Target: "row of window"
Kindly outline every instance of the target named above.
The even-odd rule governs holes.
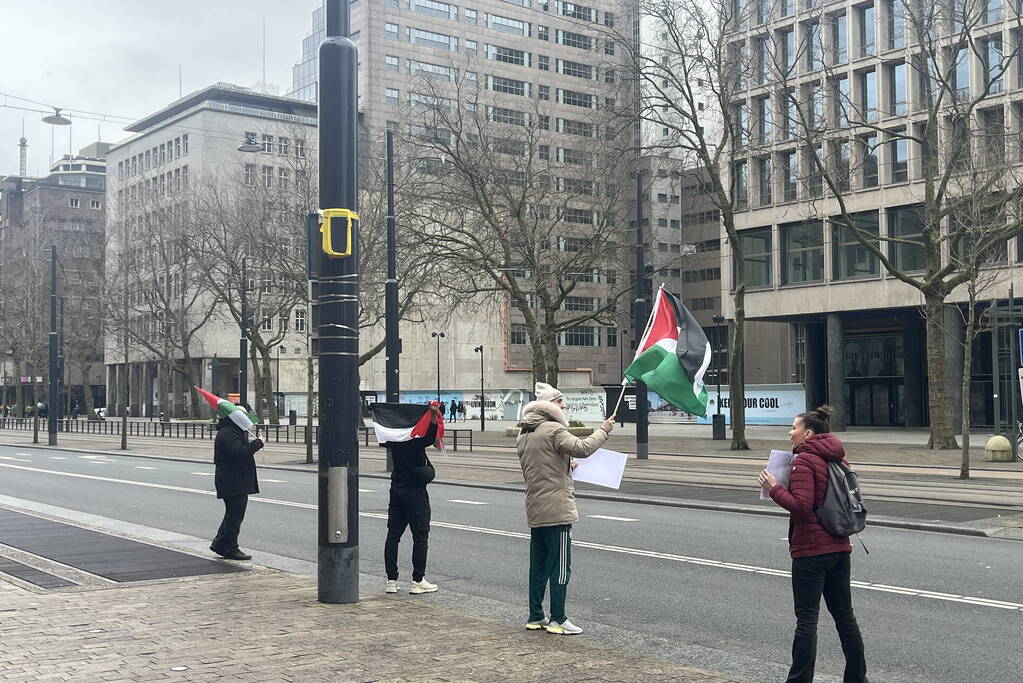
[[[459,6],[435,0],[408,0],[407,4],[409,11],[423,14],[438,18],[457,21],[459,16]],[[561,0],[555,0],[555,13],[561,16],[593,23],[598,23],[600,14],[597,9],[580,4]],[[478,10],[470,8],[462,8],[461,14],[464,22],[475,25],[478,20]],[[532,8],[532,0],[501,0],[506,3],[529,9]],[[606,27],[614,27],[614,13],[604,11],[603,16],[603,22]],[[550,0],[537,0],[536,7],[539,11],[550,12]],[[393,7],[399,7],[399,0],[387,0],[387,5]],[[355,7],[359,4],[355,2],[351,5]]]
[[[80,198],[74,197],[70,197],[68,200],[68,207],[77,209],[81,207]],[[102,210],[102,201],[98,199],[90,199],[90,209],[97,210]]]
[[[294,140],[293,145],[290,137],[280,136],[276,137],[270,134],[263,134],[259,135],[254,132],[245,132],[244,136],[246,144],[259,144],[262,148],[261,153],[266,154],[276,154],[280,156],[286,157],[290,156],[293,151],[296,158],[303,159],[306,157],[306,144],[304,140],[298,139]]]
[[[769,287],[774,285],[774,239],[779,243],[781,273],[778,281],[782,286],[822,282],[825,278],[824,222],[821,218],[778,225],[776,235],[770,226],[741,231],[740,240],[744,255],[744,271],[747,287]],[[836,281],[879,276],[880,266],[878,257],[859,242],[850,228],[830,218],[832,266],[831,280]],[[919,242],[922,238],[922,207],[911,205],[886,209],[881,213],[870,211],[851,216],[860,230],[880,237],[880,223],[882,216],[887,224],[885,236]],[[926,267],[923,246],[901,241],[883,241],[879,239],[874,243],[880,245],[897,269],[905,271],[921,270]]]
[[[134,155],[128,159],[118,162],[118,179],[120,180],[137,175],[189,154],[189,137],[187,133],[154,147]]]
[[[487,28],[519,37],[535,37],[541,41],[550,42],[552,37],[548,26],[534,25],[529,22],[487,13],[485,24]],[[602,43],[604,55],[615,55],[615,43],[611,38],[601,39],[591,35],[555,28],[553,40],[556,44],[594,52],[599,51]],[[459,37],[412,26],[406,26],[405,38],[408,43],[448,52],[459,52]],[[389,22],[385,24],[385,38],[399,41],[400,31],[399,24]],[[477,56],[479,48],[478,41],[474,39],[464,39],[462,48],[468,56]]]
[[[600,347],[602,334],[606,341],[605,346],[614,348],[618,346],[618,329],[595,326],[580,325],[559,333],[556,341],[559,346],[594,347]],[[513,323],[510,327],[509,343],[513,345],[525,345],[529,343],[527,328],[524,324]]]
[[[180,167],[141,181],[134,183],[129,186],[118,190],[117,197],[119,207],[124,205],[125,200],[131,203],[148,201],[161,198],[186,190],[189,185],[189,165],[184,165]]]
[[[290,168],[264,165],[257,168],[257,164],[244,164],[244,183],[248,186],[254,186],[258,184],[267,189],[278,188],[284,190],[290,189],[292,180],[292,173]],[[295,180],[301,183],[306,181],[307,177],[305,170],[299,168],[295,173]]]

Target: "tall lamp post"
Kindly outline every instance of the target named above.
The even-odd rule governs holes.
[[[47,413],[48,445],[57,445],[57,421],[59,397],[59,345],[57,323],[58,296],[57,291],[57,248],[54,244],[50,249],[51,273],[50,318],[48,377],[48,409]]]
[[[629,334],[629,330],[624,328],[619,331],[619,339],[618,339],[620,363],[620,376],[623,380],[625,378],[624,371],[624,350],[626,346],[626,338]],[[624,415],[620,420],[620,424],[625,425]],[[628,406],[624,406],[626,409]]]
[[[386,224],[387,240],[387,279],[385,285],[385,351],[386,355],[385,378],[386,401],[390,403],[400,402],[400,360],[401,344],[399,336],[398,287],[396,264],[396,234],[394,198],[394,165],[393,132],[386,131],[386,176],[387,210]],[[385,468],[388,473],[393,470],[392,450],[388,447]]]
[[[484,382],[484,347],[482,344],[475,347],[474,351],[480,353],[480,425],[481,431],[485,431],[485,405]]]
[[[357,187],[357,49],[350,37],[350,8],[348,0],[325,0],[325,37],[319,48],[319,198],[324,239],[315,256],[318,266],[316,272],[318,319],[319,408],[318,477],[318,601],[326,603],[355,603],[359,596],[359,517],[358,482],[359,462],[357,424],[360,405],[358,386],[359,331],[358,326],[359,254]]]
[[[241,278],[240,287],[240,329],[239,352],[239,402],[243,405],[247,404],[248,364],[247,358],[248,354],[248,321],[247,298],[247,287],[246,258],[242,256],[240,271]]]
[[[726,431],[725,426],[725,417],[721,411],[721,349],[715,349],[716,363],[717,387],[717,400],[715,413],[712,418],[712,432],[713,440],[724,440]],[[711,318],[719,330],[725,329],[725,332],[721,336],[727,340],[727,329],[721,327],[725,322],[725,317],[720,314],[716,314]]]
[[[634,303],[633,321],[634,325],[634,339],[641,340],[647,321],[647,303],[645,299],[645,286],[648,279],[645,258],[645,245],[643,241],[643,227],[642,204],[643,199],[642,172],[636,169],[636,225]],[[646,383],[638,380],[635,384],[636,390],[636,409],[635,414],[637,459],[648,459],[648,408]]]
[[[431,332],[431,337],[435,338],[437,342],[436,347],[436,376],[437,386],[436,401],[440,402],[441,371],[440,360],[440,340],[445,337],[445,333],[441,332]]]

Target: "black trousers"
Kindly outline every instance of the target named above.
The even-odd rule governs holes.
[[[811,683],[814,677],[817,643],[817,630],[820,600],[823,595],[827,608],[834,620],[846,661],[843,677],[844,683],[865,683],[867,679],[863,640],[852,609],[850,579],[850,553],[841,552],[816,556],[792,559],[792,585],[797,623],[792,650],[792,662],[787,683]]]
[[[399,542],[407,527],[411,527],[413,543],[412,560],[413,569],[412,576],[413,581],[421,581],[424,577],[426,568],[431,511],[428,493],[425,489],[391,489],[388,509],[387,534],[384,549],[385,568],[388,580],[397,580],[399,576],[397,560]]]
[[[224,516],[212,545],[218,552],[229,553],[238,549],[238,537],[247,506],[248,495],[244,494],[222,498],[226,509]]]

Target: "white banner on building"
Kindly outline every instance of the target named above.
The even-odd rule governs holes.
[[[803,384],[779,384],[777,385],[750,385],[745,388],[746,423],[752,425],[771,425],[790,424],[795,416],[805,411],[805,390]],[[717,411],[717,387],[707,387],[709,395],[707,417],[697,419],[700,424],[710,424],[713,416]],[[728,389],[723,386],[721,390],[721,411],[726,417],[726,424],[730,422],[730,395]]]

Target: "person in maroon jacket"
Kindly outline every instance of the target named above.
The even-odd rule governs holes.
[[[790,512],[789,541],[792,563],[792,585],[797,623],[792,650],[792,663],[786,682],[810,683],[814,676],[819,608],[822,594],[835,623],[846,660],[843,681],[847,683],[867,682],[863,641],[852,607],[850,579],[851,544],[848,538],[832,536],[818,521],[815,509],[823,505],[828,485],[828,462],[846,463],[843,444],[828,430],[832,409],[827,405],[794,417],[790,434],[794,455],[788,488],[778,484],[775,477],[765,469],[759,475],[758,482],[777,504]]]

